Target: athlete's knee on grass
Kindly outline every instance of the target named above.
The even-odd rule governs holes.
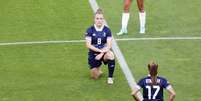
[[[97,68],[93,68],[90,70],[91,74],[91,78],[95,80],[99,78],[101,74],[99,68],[100,67],[95,67]]]

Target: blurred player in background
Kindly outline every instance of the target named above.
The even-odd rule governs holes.
[[[90,72],[91,76],[93,79],[97,79],[101,76],[102,72],[100,68],[102,62],[106,65],[107,63],[108,67],[108,76],[107,83],[109,84],[113,84],[113,74],[115,67],[115,58],[113,52],[110,50],[112,45],[112,34],[110,29],[104,24],[104,20],[103,13],[101,9],[98,9],[95,14],[94,19],[95,24],[87,29],[85,36],[86,42],[86,46],[89,50],[88,55],[88,63],[90,67]]]
[[[143,101],[164,101],[163,96],[163,88],[164,88],[168,91],[169,95],[169,101],[173,101],[175,97],[176,94],[173,88],[168,81],[164,78],[157,75],[158,73],[158,64],[157,64],[153,62],[149,63],[151,64],[148,64],[149,75],[146,77],[140,80],[136,86],[136,89],[131,93],[134,98],[136,101],[140,101],[139,96],[138,98],[137,94],[140,90],[142,87],[143,91]]]
[[[121,29],[119,33],[117,33],[117,35],[121,35],[129,33],[127,31],[127,27],[130,15],[129,11],[131,6],[132,0],[124,0],[124,12],[122,14],[122,20]],[[145,33],[145,28],[146,14],[144,10],[144,0],[137,0],[137,4],[139,11],[140,28],[139,34],[140,33],[142,34]]]

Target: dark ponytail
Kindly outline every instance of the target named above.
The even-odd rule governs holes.
[[[149,73],[151,77],[152,84],[156,84],[157,82],[158,66],[159,65],[153,62],[152,62],[148,64],[148,67]]]

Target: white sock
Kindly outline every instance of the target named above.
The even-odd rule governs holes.
[[[144,12],[139,12],[139,16],[140,24],[140,28],[145,28],[146,18],[146,13]]]
[[[122,30],[127,30],[127,27],[130,15],[129,13],[122,13]]]

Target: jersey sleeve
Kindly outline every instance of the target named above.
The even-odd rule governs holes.
[[[92,35],[92,31],[91,28],[88,28],[85,34],[85,39],[87,40],[91,40]]]
[[[162,86],[163,88],[167,88],[170,84],[164,77],[162,81]]]
[[[143,88],[145,83],[144,84],[144,79],[142,79],[136,84],[141,88]]]
[[[112,36],[111,30],[108,28],[107,29],[107,38],[111,38]]]

